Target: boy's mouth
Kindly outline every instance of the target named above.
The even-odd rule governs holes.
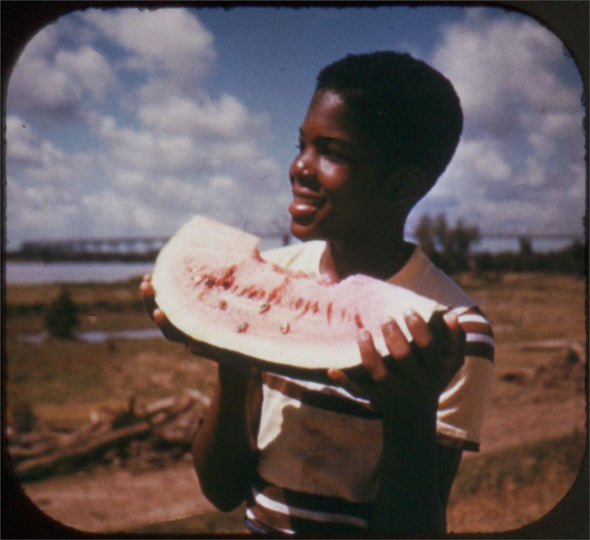
[[[316,196],[303,193],[293,192],[293,199],[289,207],[289,211],[294,219],[299,219],[312,218],[317,210],[321,209],[326,202],[326,198],[323,196]]]

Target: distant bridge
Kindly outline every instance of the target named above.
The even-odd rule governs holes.
[[[56,240],[47,240],[27,241],[23,242],[20,252],[24,255],[51,255],[55,256],[66,255],[126,253],[147,253],[160,250],[167,241],[167,237],[121,237],[117,238],[75,238]]]
[[[131,237],[103,238],[74,238],[55,240],[46,240],[24,241],[21,246],[19,253],[21,256],[35,258],[53,258],[93,256],[146,255],[158,253],[171,237]],[[275,238],[280,239],[283,245],[289,244],[291,239],[288,234],[267,233],[257,236],[264,238]]]
[[[36,258],[40,257],[44,258],[79,257],[90,255],[100,256],[105,255],[115,256],[120,255],[145,255],[157,253],[170,238],[157,236],[150,237],[128,236],[130,237],[104,238],[74,238],[55,240],[40,240],[23,242],[19,253],[24,256]],[[513,233],[493,232],[480,234],[482,240],[501,240],[505,239],[517,241],[525,240],[529,241],[540,240],[578,240],[583,241],[583,235],[571,233]],[[288,233],[267,233],[256,235],[262,238],[272,238],[279,239],[283,245],[290,244],[291,238]]]

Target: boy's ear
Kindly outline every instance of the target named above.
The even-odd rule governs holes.
[[[422,168],[416,167],[401,167],[392,172],[386,180],[385,191],[386,197],[390,200],[415,202],[421,198],[428,190],[428,180],[425,172]]]

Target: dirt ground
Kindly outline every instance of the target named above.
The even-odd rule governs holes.
[[[523,288],[520,283],[527,278],[519,276],[513,289],[509,278],[504,279],[502,288],[491,285],[477,298],[492,321],[496,332],[497,356],[495,376],[479,454],[465,452],[461,470],[468,471],[472,463],[478,467],[484,457],[505,451],[507,456],[531,443],[558,439],[575,432],[587,435],[587,377],[585,347],[584,283],[578,280],[546,279],[533,287]],[[242,530],[237,514],[231,519],[219,516],[201,494],[189,457],[185,458],[162,470],[134,470],[130,467],[93,467],[76,474],[57,476],[23,484],[24,491],[38,508],[57,521],[85,532],[125,534],[135,531],[146,531],[150,524],[162,523],[161,528],[150,528],[164,535],[209,531],[210,518],[217,518],[215,531],[236,534]],[[451,501],[449,516],[449,529],[456,533],[504,531],[524,525],[539,518],[559,502],[572,484],[576,475],[571,468],[565,475],[559,467],[542,471],[535,485],[507,485],[501,491],[481,492]],[[571,456],[582,456],[585,448],[579,448]],[[180,520],[179,528],[174,528],[175,520]],[[577,353],[572,356],[572,343]]]
[[[201,494],[190,460],[186,459],[165,470],[157,470],[136,472],[123,468],[114,469],[98,468],[89,472],[51,478],[42,481],[23,485],[25,492],[43,512],[59,522],[83,531],[90,532],[128,531],[150,522],[169,521],[215,510]]]
[[[136,471],[120,468],[115,469],[97,468],[76,474],[51,478],[23,485],[25,492],[43,512],[60,522],[85,532],[104,532],[131,531],[148,523],[177,520],[215,511],[201,494],[189,457],[185,458],[166,470]],[[493,397],[479,454],[465,453],[464,461],[536,440],[556,438],[577,430],[583,432],[586,428],[586,402],[584,392],[564,391],[583,376],[583,366],[578,365],[575,372],[563,377],[558,389],[554,385],[547,388],[542,383],[542,377],[519,381],[515,389],[516,396],[508,399],[504,390],[501,396]],[[555,500],[545,502],[546,508],[537,510],[544,513],[567,492],[567,484],[560,493],[555,492]],[[454,532],[469,530],[469,524],[450,522]],[[512,527],[527,524],[507,521]],[[531,516],[532,521],[543,514],[539,513]]]

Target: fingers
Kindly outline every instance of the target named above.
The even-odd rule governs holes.
[[[163,335],[169,340],[175,341],[186,342],[186,337],[182,333],[171,324],[163,311],[159,308],[155,308],[152,313],[152,317],[158,326]]]
[[[183,342],[187,342],[187,337],[170,323],[163,311],[157,307],[155,300],[155,291],[151,281],[151,274],[145,274],[140,285],[140,293],[146,310],[148,314],[156,323],[159,327],[163,335],[169,340]]]
[[[409,331],[415,343],[418,347],[423,348],[430,346],[434,340],[433,335],[428,325],[418,313],[410,309],[405,315],[404,318]]]
[[[365,386],[373,382],[377,382],[386,378],[388,374],[388,367],[383,358],[376,349],[371,333],[365,328],[359,328],[357,335],[357,341],[361,357],[362,368],[351,368],[345,372],[338,370],[329,370],[328,375],[335,383],[345,387],[350,388],[352,384],[356,386]],[[409,359],[413,351],[412,346],[402,331],[396,320],[392,319],[381,327],[387,348],[393,359],[401,364],[405,360]],[[405,322],[416,346],[423,350],[429,349],[434,344],[434,335],[428,325],[420,315],[411,309],[405,316]]]
[[[328,377],[336,384],[343,387],[348,387],[350,381],[347,375],[341,370],[330,368],[327,372]]]
[[[360,328],[357,334],[357,342],[361,356],[361,365],[344,370],[330,369],[327,372],[328,377],[336,384],[345,388],[352,393],[357,395],[361,395],[365,394],[364,389],[383,379],[388,375],[388,371],[383,359],[375,347],[373,339],[369,331],[364,328]]]
[[[462,351],[464,343],[464,333],[460,326],[457,313],[450,311],[442,315],[449,334],[449,351],[452,356],[455,356]]]
[[[388,372],[382,357],[376,349],[370,332],[364,328],[359,328],[357,335],[357,341],[361,356],[362,365],[374,381],[379,381],[385,378]]]
[[[140,292],[143,303],[146,310],[150,318],[154,319],[154,315],[153,313],[156,308],[155,297],[155,291],[153,286],[151,282],[151,274],[147,274],[143,276],[143,279],[140,285]]]
[[[155,301],[155,290],[151,281],[151,274],[144,274],[140,287],[140,292],[144,306],[149,316],[157,324],[165,338],[169,340],[184,343],[188,351],[194,354],[201,354],[202,350],[202,345],[196,342],[175,327],[168,319],[166,315],[157,305]]]
[[[358,329],[357,340],[361,358],[361,365],[341,370],[328,370],[327,374],[333,383],[345,388],[357,396],[368,398],[375,409],[388,417],[394,411],[413,409],[420,410],[432,407],[435,411],[439,397],[463,362],[464,333],[460,327],[456,313],[435,313],[428,323],[415,311],[408,311],[403,318],[408,332],[402,331],[398,322],[393,319],[382,325],[381,329],[389,356],[382,357],[375,347],[373,336],[366,328]]]
[[[343,370],[335,369],[328,369],[327,374],[328,378],[336,385],[342,387],[352,394],[361,397],[368,398],[367,389],[374,385],[375,381],[371,377],[367,371],[362,365],[358,365],[351,368],[347,368]]]
[[[404,317],[407,328],[411,336],[412,342],[408,341],[397,322],[393,319],[382,326],[383,333],[386,346],[394,361],[396,366],[412,373],[416,377],[421,370],[426,370],[427,376],[439,380],[444,387],[461,366],[463,361],[464,334],[459,325],[457,314],[451,311],[444,313],[440,312],[434,313],[428,324],[416,311],[409,310]]]
[[[359,385],[350,378],[344,371],[336,369],[329,369],[327,372],[328,378],[335,384],[344,388],[351,393],[355,395],[361,395],[362,391]]]
[[[382,326],[382,331],[387,349],[395,360],[400,360],[408,356],[411,352],[411,347],[409,343],[398,324],[394,319],[392,319]]]
[[[165,314],[161,309],[157,308],[155,308],[152,312],[152,317],[156,323],[160,326],[165,326],[168,322],[168,320]]]

